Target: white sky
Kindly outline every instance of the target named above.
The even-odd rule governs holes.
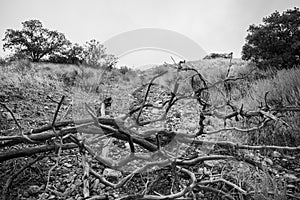
[[[207,53],[216,52],[222,53],[234,51],[234,57],[240,57],[242,47],[245,41],[246,31],[250,24],[257,24],[261,22],[263,17],[267,16],[276,10],[281,12],[289,8],[300,7],[300,0],[294,0],[185,0],[84,0],[0,0],[0,29],[1,45],[0,55],[4,56],[2,48],[4,35],[6,28],[21,29],[21,22],[32,19],[37,19],[41,21],[46,28],[64,33],[71,42],[82,44],[91,39],[95,39],[101,42],[104,42],[114,36],[127,31],[144,28],[155,28],[171,30],[188,37],[202,47]],[[120,59],[120,64],[125,64],[129,66],[134,66],[165,62],[171,62],[169,53],[161,52],[147,50],[143,52],[134,52],[125,56]]]

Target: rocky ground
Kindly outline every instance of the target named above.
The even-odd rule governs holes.
[[[69,150],[63,151],[59,158],[58,165],[54,167],[49,177],[49,171],[56,163],[57,156],[54,152],[47,154],[37,162],[13,178],[9,193],[10,199],[83,199],[82,194],[82,177],[83,171],[81,163],[81,156],[78,149]],[[53,118],[57,105],[62,95],[66,95],[66,100],[63,104],[58,119],[72,119],[72,113],[67,112],[71,104],[72,94],[72,89],[57,90],[57,87],[47,85],[35,87],[31,86],[19,88],[12,84],[2,85],[0,96],[0,102],[6,104],[15,115],[22,128],[26,130],[43,126],[51,122]],[[98,195],[99,199],[114,199],[131,194],[135,194],[143,190],[144,184],[148,181],[153,184],[152,191],[153,194],[164,194],[169,193],[172,174],[170,174],[170,168],[163,168],[145,175],[135,176],[124,188],[116,189],[110,188],[99,182],[99,180],[91,176],[89,177],[90,187],[90,195]],[[155,128],[164,127],[170,130],[181,131],[187,133],[193,133],[198,130],[199,112],[196,101],[183,101],[171,109],[168,115],[166,124],[156,123],[146,128]],[[271,156],[272,160],[268,159],[276,169],[279,181],[287,180],[286,184],[288,190],[293,194],[299,197],[300,179],[300,155],[284,155],[275,151]],[[203,180],[209,180],[212,174],[227,174],[236,173],[231,170],[243,169],[237,167],[241,162],[224,163],[220,161],[207,161],[198,165],[192,167],[197,176],[203,176]],[[145,89],[138,92],[132,96],[128,95],[128,91],[118,92],[122,86],[111,88],[113,99],[111,115],[116,116],[129,109],[130,105],[134,105],[142,99]],[[35,156],[31,158],[22,158],[8,161],[1,163],[0,170],[0,190],[3,191],[6,181],[31,160],[36,158]],[[6,136],[14,134],[18,131],[10,114],[3,108],[1,108],[1,136]],[[121,176],[127,175],[104,167],[89,157],[90,162],[90,166],[100,174],[105,174],[111,182],[116,182]],[[213,149],[207,146],[199,147],[191,145],[182,156],[189,158],[203,154],[208,154],[216,152],[226,154],[230,153],[219,149]],[[129,151],[124,142],[113,140],[109,155],[117,159],[128,154]],[[159,106],[170,95],[164,90],[159,88],[155,88],[150,93],[149,98],[149,102]],[[161,115],[163,111],[156,109],[149,109],[140,117],[144,120],[154,119]],[[211,118],[206,121],[210,128],[218,128],[223,124],[215,119]],[[208,193],[204,195],[199,191],[197,198],[208,199],[217,198]],[[206,140],[220,140],[227,136],[220,135],[208,136]],[[251,170],[244,173],[245,177],[250,179],[255,172]],[[186,181],[184,175],[179,173],[179,177],[183,182]],[[0,153],[10,150],[8,148],[1,148]],[[180,184],[176,185],[178,191],[183,188]],[[45,191],[46,185],[49,180],[49,190]],[[17,149],[23,147],[23,145],[12,147]],[[223,188],[224,191],[229,191],[231,188]],[[119,103],[123,101],[121,110]],[[244,186],[250,190],[252,186]],[[260,159],[266,159],[265,155]],[[259,158],[260,155],[253,155]],[[252,156],[250,152],[248,156]]]

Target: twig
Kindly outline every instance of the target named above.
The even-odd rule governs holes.
[[[13,113],[8,107],[6,104],[0,102],[0,106],[1,105],[10,113],[18,128],[22,136],[22,138],[23,138],[28,141],[32,143],[36,142],[32,140],[28,137],[28,136],[23,133],[23,130],[21,126],[18,122]]]
[[[233,183],[226,180],[222,178],[214,180],[202,181],[198,184],[209,184],[218,182],[222,182],[226,184],[231,186],[232,187],[237,190],[244,195],[245,195],[248,193],[240,187]]]
[[[8,195],[9,189],[11,185],[15,178],[27,168],[29,167],[41,159],[46,155],[42,154],[40,155],[36,158],[32,160],[24,166],[10,177],[9,178],[6,182],[5,186],[4,186],[2,194],[4,198],[4,200],[8,198]]]
[[[8,107],[6,104],[0,102],[0,106],[1,105],[9,112],[16,124],[20,130],[21,132],[22,130],[22,128],[15,117],[13,113]]]
[[[140,124],[140,123],[139,119],[141,115],[143,109],[147,99],[148,95],[150,91],[150,89],[155,79],[156,79],[161,76],[162,76],[168,72],[166,71],[163,72],[157,75],[152,78],[149,84],[146,92],[142,103],[138,114],[136,120],[136,122],[139,126]]]
[[[0,163],[7,160],[21,157],[30,156],[39,153],[52,151],[56,149],[57,147],[54,145],[44,145],[35,147],[28,148],[24,148],[19,150],[15,150],[0,154]],[[71,149],[76,148],[79,146],[75,144],[63,144],[61,148],[64,150],[67,149]]]
[[[197,185],[195,188],[195,189],[200,190],[202,190],[216,193],[218,195],[222,195],[228,199],[233,200],[235,200],[235,198],[230,195],[226,193],[221,190],[216,189],[211,187],[205,186],[198,184]]]
[[[52,166],[48,172],[47,181],[45,189],[46,192],[49,188],[50,176],[52,171],[58,166],[61,156],[62,146],[63,146],[62,142],[62,138],[60,141],[60,143],[56,159],[55,165]]]
[[[84,151],[83,150],[81,154],[82,160],[83,174],[82,178],[83,182],[83,194],[84,198],[88,197],[90,196],[89,187],[90,189],[89,182],[89,168],[90,168]]]
[[[55,122],[59,111],[62,104],[64,100],[65,96],[62,96],[62,97],[59,103],[58,104],[56,111],[54,115],[54,116],[51,126],[52,124],[53,129],[54,128]]]

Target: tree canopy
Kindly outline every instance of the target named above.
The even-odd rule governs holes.
[[[84,49],[84,60],[86,64],[94,66],[98,66],[111,68],[117,63],[117,59],[114,55],[108,54],[106,52],[106,48],[100,42],[95,40],[96,39],[93,39],[91,40],[85,44]]]
[[[78,44],[73,44],[68,40],[66,38],[64,34],[57,31],[52,31],[45,28],[39,20],[29,20],[22,23],[22,29],[20,30],[7,29],[5,33],[3,49],[12,51],[12,58],[14,59],[27,58],[36,63],[46,56],[46,60],[55,63],[64,63],[73,64],[84,63],[91,66],[112,68],[117,62],[117,58],[113,55],[107,54],[104,46],[99,42],[94,39],[87,42],[83,47]]]
[[[57,31],[51,31],[43,27],[42,23],[38,20],[31,20],[22,22],[23,28],[20,30],[7,29],[5,33],[3,49],[5,50],[9,49],[13,51],[14,56],[19,57],[28,58],[37,63],[42,58],[47,55],[49,56],[54,53],[62,51],[66,46],[70,44],[70,43],[66,38],[64,34]]]
[[[269,16],[263,18],[263,23],[258,25],[250,25],[248,30],[248,34],[246,37],[246,43],[243,47],[242,52],[242,59],[246,60],[250,60],[256,63],[260,69],[285,69],[294,67],[300,65],[300,12],[299,8],[289,9],[281,14],[277,10]]]
[[[75,44],[71,44],[69,45],[63,50],[59,52],[56,52],[51,55],[50,54],[49,60],[50,62],[55,63],[75,64],[78,64],[83,62],[84,60],[84,48],[78,44],[76,42]]]

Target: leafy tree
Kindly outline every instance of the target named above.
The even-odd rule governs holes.
[[[83,59],[84,48],[78,44],[76,43],[73,45],[68,45],[65,50],[61,51],[62,52],[57,52],[53,54],[49,57],[49,61],[55,63],[61,63],[74,64],[78,64],[83,62],[84,58]]]
[[[119,70],[121,73],[121,74],[125,74],[129,72],[130,70],[131,69],[126,66],[121,66]]]
[[[106,50],[104,46],[99,42],[93,39],[88,42],[86,42],[84,49],[84,59],[85,63],[89,65],[94,66],[106,67],[110,69],[117,63],[117,59],[114,55],[108,54],[107,55]]]
[[[263,23],[259,25],[250,25],[248,31],[249,32],[246,38],[246,43],[243,47],[242,52],[242,59],[254,61],[260,69],[268,69],[272,68],[279,69],[289,68],[300,65],[300,12],[299,8],[289,9],[281,14],[277,10],[268,17],[263,18]]]
[[[39,60],[45,56],[48,56],[56,52],[59,52],[66,47],[65,46],[71,43],[66,39],[64,34],[56,31],[51,31],[43,27],[42,23],[38,20],[31,20],[22,22],[23,28],[20,30],[6,29],[5,36],[3,40],[5,42],[3,46],[3,50],[9,49],[13,51],[13,55],[17,57],[21,57],[28,58],[35,62],[41,61]]]
[[[6,60],[4,58],[0,57],[0,66],[3,66],[7,64]]]

